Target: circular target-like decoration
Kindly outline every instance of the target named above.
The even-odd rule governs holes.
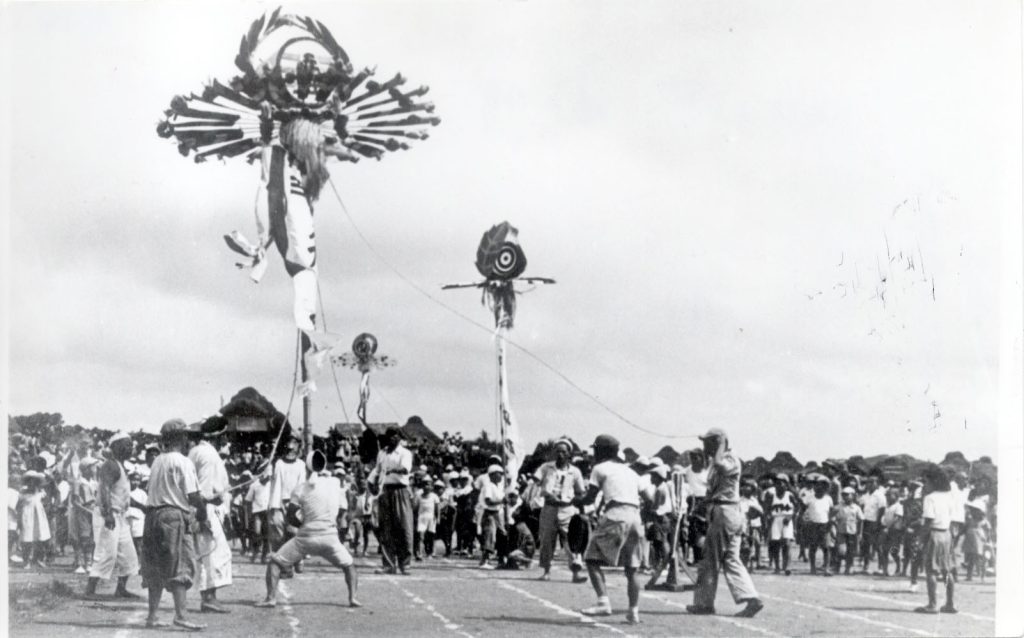
[[[358,358],[365,358],[373,355],[376,351],[378,346],[378,342],[376,337],[369,333],[362,333],[355,338],[352,345],[352,351]]]
[[[526,265],[526,258],[520,246],[510,242],[506,242],[500,248],[492,266],[492,271],[494,276],[501,279],[511,279],[519,276],[525,271]]]

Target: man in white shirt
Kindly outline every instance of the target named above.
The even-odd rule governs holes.
[[[557,442],[554,449],[554,459],[541,465],[534,474],[537,496],[543,503],[540,514],[538,535],[539,555],[539,562],[543,572],[539,580],[549,580],[551,566],[555,551],[556,543],[560,541],[567,554],[568,562],[573,574],[573,583],[586,582],[586,578],[579,573],[582,569],[582,560],[579,554],[574,554],[569,550],[568,539],[568,531],[569,523],[577,509],[572,506],[572,499],[585,493],[586,487],[580,470],[569,463],[571,443],[564,439]]]
[[[204,438],[191,448],[188,457],[195,467],[200,490],[207,512],[206,524],[200,526],[196,534],[196,552],[200,558],[196,583],[202,598],[201,611],[215,613],[230,613],[217,602],[216,590],[232,584],[232,552],[223,530],[223,519],[229,507],[229,479],[225,464],[218,451],[211,441],[221,434],[222,431],[203,433]]]
[[[290,495],[286,517],[288,521],[298,529],[296,535],[271,555],[266,572],[266,596],[264,600],[256,603],[255,607],[274,607],[282,570],[291,568],[305,556],[317,556],[323,558],[343,571],[348,591],[349,607],[361,607],[355,597],[357,590],[357,577],[351,556],[338,537],[336,523],[341,504],[335,478],[318,475],[326,465],[326,459],[322,452],[315,450],[307,455],[306,466],[310,472],[308,481],[300,484]],[[301,511],[301,521],[297,516]]]
[[[163,589],[171,590],[175,611],[174,624],[190,631],[200,630],[206,626],[189,622],[185,616],[186,591],[192,586],[195,573],[194,536],[190,531],[195,522],[201,524],[206,521],[208,511],[200,493],[194,464],[181,453],[187,444],[188,426],[180,419],[172,419],[163,424],[161,431],[163,451],[154,461],[148,487],[147,500],[148,510],[144,528],[142,571],[148,586],[148,607],[147,628],[163,626],[156,618]]]
[[[297,439],[290,439],[287,444],[285,456],[274,463],[268,504],[270,528],[270,539],[271,549],[275,551],[294,536],[294,528],[286,524],[284,513],[291,495],[296,487],[306,480],[306,470],[302,462],[298,460],[298,453],[300,444]],[[295,565],[295,571],[301,573],[301,562]],[[291,577],[290,570],[285,570],[285,578]]]
[[[384,436],[383,449],[378,452],[376,464],[368,478],[368,483],[379,488],[378,503],[378,528],[376,532],[383,551],[382,556],[383,566],[379,572],[393,574],[397,571],[406,575],[412,552],[414,532],[412,498],[409,481],[412,465],[412,453],[400,444],[403,435],[398,427],[389,427]]]
[[[608,435],[599,435],[593,444],[595,465],[592,469],[587,494],[573,499],[573,504],[581,509],[594,503],[598,494],[602,495],[603,511],[593,530],[584,556],[591,582],[597,596],[597,605],[582,610],[583,614],[594,616],[610,616],[612,612],[602,567],[622,566],[626,577],[629,608],[626,618],[628,624],[640,623],[638,606],[640,587],[637,571],[641,563],[640,542],[643,532],[640,516],[640,477],[619,458],[619,441]]]

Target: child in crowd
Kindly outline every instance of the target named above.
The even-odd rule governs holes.
[[[966,580],[971,582],[973,574],[976,568],[983,583],[985,579],[988,559],[991,554],[991,527],[985,515],[985,504],[979,501],[972,501],[967,504],[967,515],[966,526],[962,548],[963,550],[966,569]]]
[[[741,543],[741,559],[749,571],[760,567],[761,531],[761,524],[764,513],[761,505],[755,497],[756,489],[756,484],[751,481],[744,481],[740,488],[740,509],[744,517],[744,526],[743,539]]]
[[[789,566],[790,558],[790,545],[794,538],[795,499],[788,488],[789,480],[785,474],[780,473],[775,477],[774,490],[767,494],[766,506],[770,514],[769,547],[769,561],[774,567],[774,573],[778,574],[782,570],[788,577],[791,573]]]
[[[807,504],[804,514],[807,534],[806,538],[809,550],[808,557],[810,564],[810,574],[817,575],[816,558],[817,550],[821,549],[823,558],[822,569],[824,576],[831,576],[829,569],[829,524],[831,519],[830,515],[833,505],[832,499],[828,492],[830,488],[830,480],[820,475],[813,480],[813,494]]]
[[[367,500],[369,496],[366,489],[365,480],[357,479],[348,493],[349,504],[348,508],[349,512],[349,541],[353,557],[359,555],[359,549],[361,542],[363,546],[363,556],[365,556],[366,548],[368,541],[368,531],[365,526],[369,513]]]
[[[809,527],[806,514],[809,503],[814,497],[813,483],[807,475],[801,475],[798,479],[797,501],[798,512],[799,516],[795,520],[795,535],[799,550],[798,560],[802,562],[807,562],[807,549],[810,545],[809,538]]]
[[[17,553],[19,538],[18,530],[19,526],[19,521],[18,508],[20,500],[20,494],[19,489],[20,483],[20,479],[18,475],[13,474],[9,476],[7,493],[8,525],[8,550],[9,562],[17,564],[22,563],[22,559]]]
[[[864,516],[861,507],[855,502],[856,492],[853,487],[847,486],[841,492],[842,502],[836,507],[834,516],[838,539],[836,566],[845,558],[845,567],[844,574],[849,575],[856,555],[863,528]]]
[[[527,523],[527,511],[521,508],[512,518],[515,523],[514,532],[514,537],[515,548],[508,555],[507,565],[508,569],[530,569],[533,565],[533,559],[536,549],[535,539]]]
[[[418,549],[422,546],[422,555],[428,558],[432,558],[435,542],[435,537],[439,506],[440,500],[435,490],[443,490],[443,482],[438,481],[432,484],[428,478],[419,497],[419,503],[414,545]]]
[[[255,563],[258,555],[262,564],[266,562],[270,547],[269,536],[270,532],[269,509],[271,471],[269,463],[261,463],[256,469],[258,479],[249,484],[244,500],[251,526],[250,534],[251,544],[251,562]]]
[[[93,477],[97,459],[90,457],[86,457],[79,462],[79,478],[76,482],[70,497],[70,506],[72,514],[69,520],[69,530],[75,555],[75,574],[85,574],[91,565],[94,546],[93,523],[93,510],[96,498],[96,483]]]
[[[905,531],[904,536],[904,549],[903,576],[909,569],[910,581],[909,591],[917,591],[918,574],[921,567],[921,531],[923,507],[921,491],[922,484],[915,480],[908,483],[908,497],[903,501]]]
[[[22,481],[24,488],[18,507],[20,515],[21,541],[24,553],[24,566],[26,570],[33,566],[40,567],[45,567],[44,560],[46,545],[51,538],[50,529],[45,507],[43,484],[45,477],[42,473],[32,470],[23,474]]]
[[[129,524],[131,537],[138,556],[142,555],[141,548],[145,519],[145,510],[147,506],[148,496],[147,491],[142,487],[141,476],[136,472],[131,472],[129,476],[130,491],[129,496],[129,505],[124,516]]]
[[[879,542],[879,563],[877,575],[885,577],[889,576],[889,561],[893,560],[895,564],[894,574],[898,574],[900,570],[900,548],[903,532],[903,506],[899,500],[899,491],[895,488],[889,488],[886,493],[886,505],[882,513]]]

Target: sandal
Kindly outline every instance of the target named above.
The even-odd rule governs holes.
[[[188,631],[199,631],[207,627],[203,624],[193,623],[186,620],[176,619],[172,622],[174,626],[180,627]]]

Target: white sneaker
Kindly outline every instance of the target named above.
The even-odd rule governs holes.
[[[633,625],[641,624],[640,623],[639,613],[627,612],[625,620],[626,624]]]
[[[908,586],[908,591],[912,593],[916,593],[918,590],[918,584],[912,584]]]
[[[495,568],[493,565],[485,563],[478,566],[479,569],[484,570],[494,570]]]
[[[86,570],[82,566],[78,566],[74,572],[76,574],[87,574]]]
[[[592,616],[611,616],[613,612],[610,605],[601,605],[597,605],[580,610],[583,615]]]

